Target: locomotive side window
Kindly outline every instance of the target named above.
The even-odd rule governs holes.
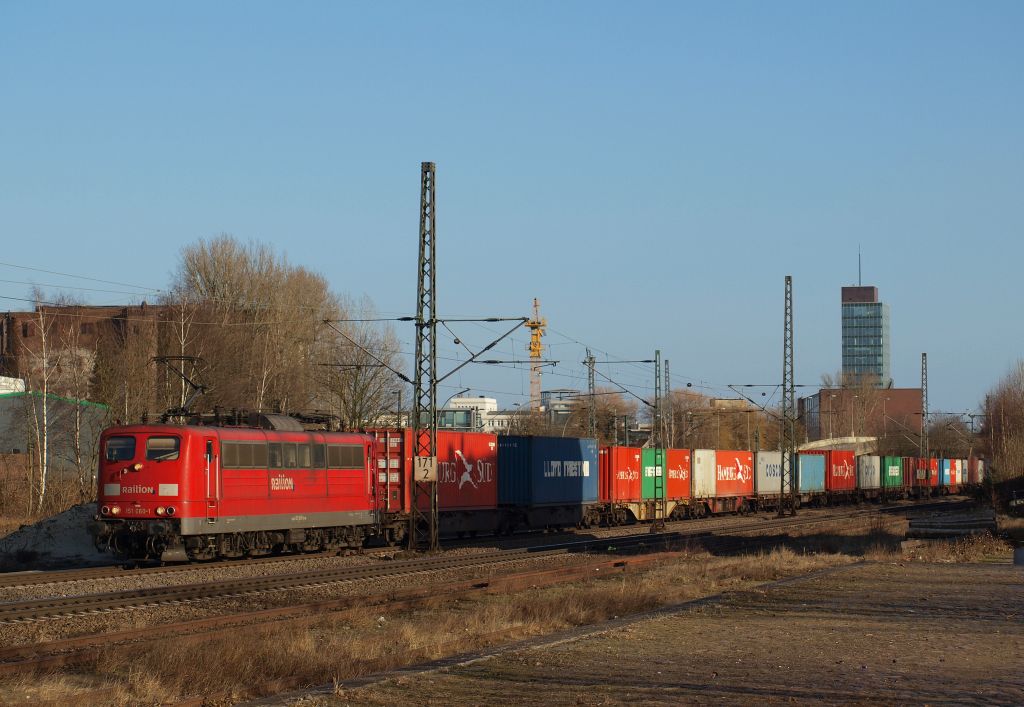
[[[180,443],[180,438],[176,437],[150,437],[147,441],[146,460],[167,461],[179,459]]]
[[[269,459],[269,468],[282,468],[282,447],[281,443],[268,443]]]
[[[328,466],[331,468],[344,468],[348,469],[357,468],[363,468],[364,464],[364,450],[362,446],[358,445],[328,445]]]
[[[297,448],[298,455],[297,460],[297,467],[307,469],[311,467],[311,454],[310,445],[306,444],[300,444]]]
[[[238,466],[238,449],[239,445],[231,442],[223,442],[221,446],[222,454],[222,465],[226,468],[233,468]]]
[[[105,457],[106,461],[127,461],[133,459],[135,455],[136,443],[135,437],[125,436],[109,437],[106,442]]]
[[[322,469],[326,467],[326,449],[325,445],[319,444],[314,444],[312,448],[313,468]]]
[[[263,443],[258,443],[253,445],[253,466],[256,468],[267,468],[268,464],[268,451],[267,444]]]
[[[238,463],[241,468],[250,468],[254,466],[253,457],[254,444],[240,444],[238,447]]]
[[[284,461],[284,467],[286,468],[293,469],[297,467],[297,452],[295,443],[283,443]]]

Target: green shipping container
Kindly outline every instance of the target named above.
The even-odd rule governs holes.
[[[882,487],[887,488],[901,487],[903,484],[903,478],[901,457],[885,456],[882,460],[881,479]]]
[[[641,456],[642,499],[657,499],[665,496],[665,480],[663,471],[665,466],[665,449],[643,448]]]

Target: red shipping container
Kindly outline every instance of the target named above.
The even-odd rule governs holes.
[[[975,484],[979,483],[978,464],[979,458],[972,456],[968,460],[967,476],[966,479],[968,484]]]
[[[642,497],[641,466],[641,449],[633,447],[609,446],[600,448],[599,453],[599,497],[602,502],[639,502]]]
[[[437,436],[438,482],[438,505],[440,511],[495,509],[497,505],[497,437],[493,434],[439,430]],[[378,484],[387,483],[386,493],[389,500],[395,493],[395,488],[404,493],[404,509],[411,506],[409,480],[412,474],[412,457],[416,455],[412,429],[398,430],[374,430],[370,431],[378,440]],[[429,500],[423,495],[419,506],[425,510],[429,507]]]
[[[752,452],[747,451],[720,450],[716,451],[716,478],[715,497],[727,497],[753,495],[754,469]]]
[[[826,490],[832,492],[856,490],[857,484],[855,455],[853,451],[833,450],[828,452],[826,467],[826,476],[825,480]]]
[[[667,499],[671,500],[678,499],[688,499],[691,495],[691,452],[687,449],[667,449],[665,463],[667,471],[666,491]]]
[[[916,458],[912,457],[901,457],[903,472],[903,483],[905,488],[910,488],[919,485],[917,480],[918,462]]]

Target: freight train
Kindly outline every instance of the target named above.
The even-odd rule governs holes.
[[[101,434],[98,476],[98,513],[91,527],[97,546],[125,558],[182,561],[361,547],[370,542],[402,543],[408,528],[412,499],[413,431],[406,429],[372,429],[357,433],[310,431],[289,416],[263,415],[251,426],[185,425],[134,425],[109,428]],[[594,439],[510,436],[440,430],[437,437],[439,522],[442,535],[504,533],[533,528],[587,527],[772,509],[779,504],[781,453],[767,452],[600,447]],[[855,456],[851,451],[801,452],[793,462],[799,503],[812,505],[939,494],[980,482],[985,473],[982,460]]]

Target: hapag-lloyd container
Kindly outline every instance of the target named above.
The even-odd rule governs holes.
[[[777,495],[781,493],[781,468],[782,456],[781,452],[769,451],[759,451],[755,457],[756,474],[755,479],[755,493],[760,496]]]
[[[438,430],[437,436],[438,482],[438,506],[440,511],[488,510],[496,508],[498,493],[497,470],[497,438],[494,434]],[[412,466],[415,447],[412,429],[376,429],[366,431],[377,439],[378,483],[388,482],[398,487],[412,477]],[[425,509],[429,507],[429,498],[424,493],[421,497],[421,506]]]
[[[857,484],[859,489],[866,490],[872,490],[881,488],[881,479],[882,457],[874,455],[862,455],[857,458]]]
[[[599,466],[597,440],[555,437],[504,436],[498,436],[498,501],[500,506],[527,506],[536,507],[560,505],[573,506],[596,502],[598,498]]]
[[[833,450],[828,453],[828,464],[826,476],[826,489],[831,492],[856,490],[857,479],[855,455],[853,451]]]
[[[901,458],[893,456],[886,456],[882,458],[882,485],[886,488],[899,488],[904,485],[903,478],[903,470]]]
[[[715,496],[721,498],[753,495],[754,489],[754,465],[752,452],[739,450],[717,450],[716,458]]]
[[[666,456],[664,449],[644,448],[642,452],[641,474],[642,484],[642,499],[658,499],[663,496],[668,497],[663,475]],[[663,479],[660,483],[656,480],[660,477]]]
[[[808,451],[798,453],[798,489],[800,493],[816,493],[825,491],[825,475],[827,456],[825,452]]]
[[[692,490],[694,498],[715,498],[716,484],[716,450],[699,449],[693,451],[692,464]]]
[[[639,501],[641,497],[641,449],[633,447],[610,446],[599,449],[599,477],[600,501],[605,502],[632,502]]]
[[[666,481],[666,491],[668,499],[686,499],[691,497],[691,452],[687,449],[666,449],[665,454],[667,474]]]
[[[938,459],[934,458],[916,458],[916,464],[915,485],[927,487],[937,487],[939,484],[939,470]]]

